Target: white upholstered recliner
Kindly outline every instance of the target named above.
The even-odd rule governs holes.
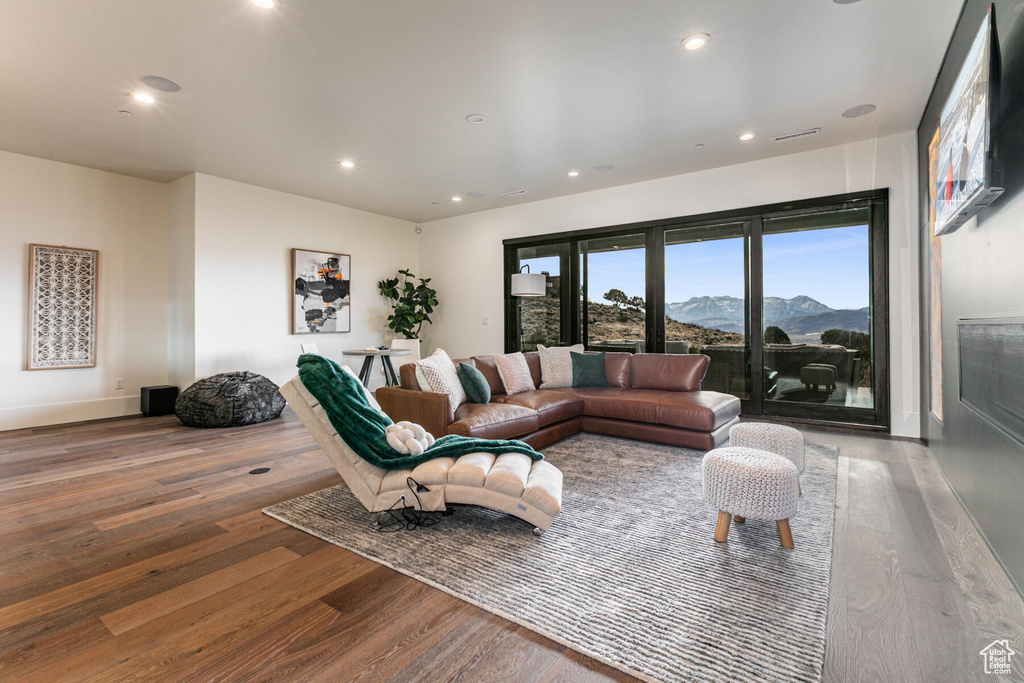
[[[435,458],[410,469],[388,470],[377,467],[359,457],[338,435],[324,410],[297,376],[280,388],[281,393],[331,461],[355,496],[371,512],[379,512],[394,507],[414,506],[429,511],[445,510],[446,504],[470,504],[498,510],[520,518],[533,525],[537,534],[547,529],[561,509],[562,471],[544,460],[536,461],[521,453],[507,453],[496,456],[488,453],[471,453],[459,458]],[[409,477],[428,488],[430,492],[413,494],[407,482]],[[405,505],[400,502],[404,495]]]

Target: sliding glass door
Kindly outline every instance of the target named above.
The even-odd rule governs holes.
[[[506,334],[506,350],[535,349],[537,343],[583,343],[590,350],[706,355],[711,361],[702,388],[740,397],[744,414],[888,427],[887,320],[887,191],[872,192],[683,218],[506,241],[506,268],[509,274],[523,265],[548,273],[549,296],[537,301],[507,299],[507,311],[522,310],[522,335]],[[506,322],[518,325],[517,319],[507,314]]]
[[[664,352],[672,354],[698,352],[708,356],[711,361],[703,383],[706,388],[748,399],[751,391],[750,371],[750,350],[747,333],[750,315],[747,297],[747,242],[748,222],[740,222],[670,229],[664,230]]]
[[[824,419],[832,417],[854,421],[872,417],[876,405],[874,309],[876,284],[872,275],[872,205],[862,207],[766,216],[763,222],[763,315],[761,339],[766,380],[762,389],[765,414]]]
[[[525,351],[535,351],[538,344],[551,347],[568,344],[571,334],[571,327],[568,323],[567,293],[569,266],[569,243],[563,242],[516,249],[515,258],[515,272],[543,273],[546,277],[546,294],[542,297],[516,297],[515,327],[518,334],[517,347]],[[566,277],[563,282],[563,273]]]
[[[644,232],[592,239],[580,240],[578,244],[581,278],[580,316],[581,340],[588,350],[645,352],[647,335],[646,310],[646,248]]]

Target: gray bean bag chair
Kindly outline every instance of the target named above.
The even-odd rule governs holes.
[[[195,382],[179,395],[175,404],[175,414],[184,425],[196,427],[228,427],[255,424],[279,417],[286,403],[277,386],[264,376],[250,372],[243,371],[218,374]]]

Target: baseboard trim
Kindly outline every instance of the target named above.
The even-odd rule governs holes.
[[[4,431],[132,415],[141,413],[139,394],[120,397],[61,403],[14,407],[0,410],[0,431]]]

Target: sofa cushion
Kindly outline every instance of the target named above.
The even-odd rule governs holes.
[[[485,405],[464,404],[455,411],[455,421],[447,426],[447,433],[489,439],[508,439],[523,436],[539,429],[539,417],[537,411],[521,406],[493,402]]]
[[[523,354],[530,372],[534,387],[536,388],[541,386],[542,380],[542,371],[539,353],[535,351],[533,352],[526,352]]]
[[[609,386],[616,387],[629,387],[630,362],[632,354],[625,352],[605,352],[605,365],[607,382]]]
[[[707,356],[696,355],[634,354],[630,361],[630,387],[637,389],[649,389],[684,392],[692,392],[700,389],[700,383],[706,372],[710,360]]]
[[[487,381],[489,385],[492,398],[497,395],[505,394],[505,389],[496,365],[493,356],[473,356],[472,359],[474,365],[481,373]]]
[[[539,420],[539,426],[542,427],[581,415],[583,411],[583,401],[574,395],[560,391],[548,390],[533,390],[509,396],[505,395],[495,397],[494,402],[525,407],[537,412]]]
[[[667,392],[656,390],[610,388],[581,388],[572,390],[573,394],[584,400],[584,415],[662,425],[696,431],[711,432],[734,419],[740,412],[740,400],[733,396],[710,391],[688,392]]]

